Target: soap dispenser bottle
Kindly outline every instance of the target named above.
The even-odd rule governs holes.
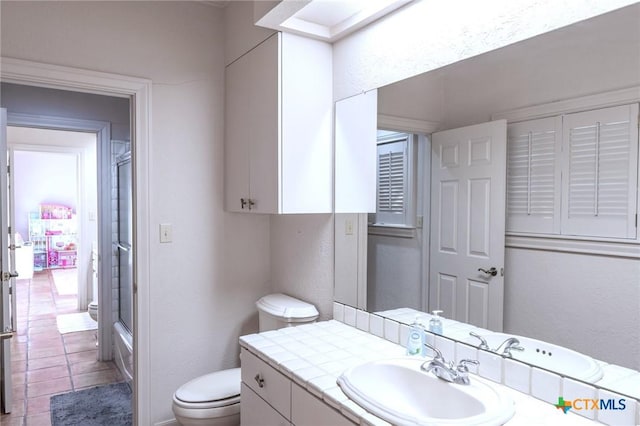
[[[409,334],[406,347],[406,354],[409,356],[417,356],[422,355],[422,350],[424,343],[425,339],[424,332],[424,326],[419,322],[419,318],[417,315],[414,321],[410,327]]]
[[[439,316],[439,314],[443,312],[442,310],[435,310],[432,312],[433,316],[429,322],[429,331],[435,334],[442,335],[443,331],[442,321],[441,320]]]

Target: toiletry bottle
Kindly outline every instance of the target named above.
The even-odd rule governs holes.
[[[408,338],[406,348],[406,354],[410,356],[421,356],[423,351],[422,350],[424,343],[424,326],[419,322],[419,318],[417,315],[414,321],[411,325]]]
[[[434,315],[429,322],[429,331],[435,334],[442,335],[443,329],[442,325],[442,321],[440,319],[439,314],[443,312],[442,310],[435,310],[431,313]]]

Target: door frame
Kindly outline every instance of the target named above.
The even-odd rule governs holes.
[[[0,81],[10,83],[127,98],[131,98],[132,151],[133,175],[134,243],[136,248],[133,261],[134,271],[134,357],[133,410],[134,424],[150,424],[150,308],[150,221],[149,181],[150,173],[149,151],[151,132],[151,80],[114,74],[28,61],[12,58],[0,57],[1,69]]]
[[[97,169],[98,221],[98,230],[99,252],[104,253],[111,253],[111,229],[99,225],[110,226],[111,219],[106,220],[110,215],[111,202],[109,181],[110,165],[110,123],[99,121],[33,115],[8,112],[8,127],[20,127],[37,128],[50,130],[77,131],[96,134],[96,143]],[[10,146],[8,150],[19,151],[61,153],[75,156],[78,167],[77,189],[78,193],[78,209],[79,217],[78,226],[80,238],[80,247],[91,247],[92,241],[87,237],[88,219],[86,212],[86,201],[83,178],[85,165],[84,148],[56,145],[16,144]],[[113,359],[111,349],[113,342],[110,324],[110,310],[99,311],[98,345],[98,360],[104,361]],[[110,283],[111,279],[111,256],[106,256],[99,262],[99,278],[101,282],[107,284],[99,287],[99,300],[103,300],[106,306],[111,306],[112,294]],[[78,259],[78,277],[87,277],[89,258],[84,249],[79,252]],[[88,286],[78,286],[78,309],[85,312],[88,307]]]

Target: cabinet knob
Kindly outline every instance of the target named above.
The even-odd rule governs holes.
[[[246,204],[247,206],[247,200],[246,200],[243,198],[241,198],[241,209],[244,209],[245,207]]]
[[[256,376],[254,378],[260,388],[263,388],[264,386],[264,379],[259,375],[261,374],[256,374]]]
[[[248,199],[248,206],[249,210],[252,210],[252,207],[255,206],[255,202],[251,199]]]

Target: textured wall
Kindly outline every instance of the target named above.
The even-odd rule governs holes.
[[[505,279],[505,332],[519,334],[550,342],[589,354],[597,359],[635,369],[640,370],[640,338],[637,331],[640,320],[640,260],[588,255],[528,250],[509,248],[506,252]]]
[[[634,2],[630,0],[612,0],[605,2],[589,0],[580,0],[569,2],[552,2],[541,0],[517,1],[503,0],[491,2],[491,11],[486,2],[419,0],[408,5],[334,44],[334,99],[338,100],[368,90],[379,87],[495,49]]]
[[[329,319],[333,316],[332,312],[334,272],[333,258],[334,252],[334,224],[333,215],[326,214],[318,215],[291,215],[271,216],[271,283],[273,291],[282,292],[314,304],[320,313],[320,319]]]

